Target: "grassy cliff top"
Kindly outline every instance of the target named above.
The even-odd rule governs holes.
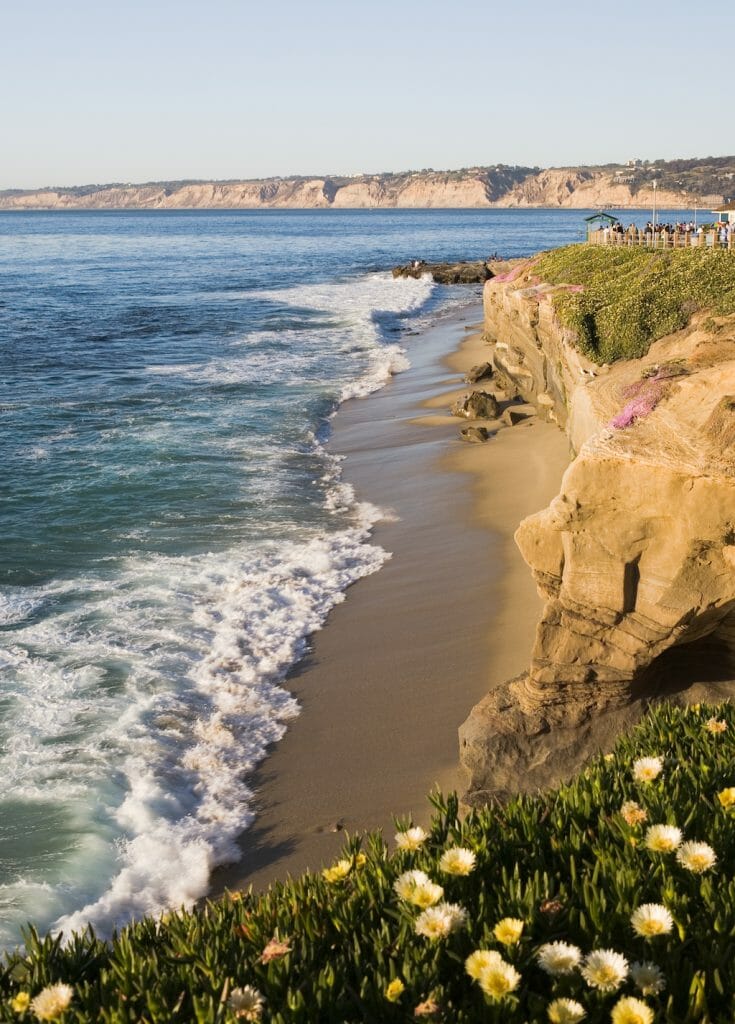
[[[456,801],[435,799],[437,813],[429,834],[405,824],[389,848],[378,833],[348,844],[343,858],[326,871],[277,885],[267,895],[236,894],[197,910],[141,921],[105,944],[88,934],[66,945],[30,934],[25,952],[10,956],[0,971],[0,1021],[62,1020],[66,1022],[218,1022],[248,1020],[276,1022],[405,1022],[419,1018],[463,1024],[482,1021],[527,1024],[570,1022],[629,1024],[732,1024],[735,1005],[735,710],[730,704],[717,707],[659,707],[609,755],[599,758],[568,785],[546,795],[520,798],[458,819]]]
[[[655,252],[637,248],[619,248],[585,245],[574,245],[545,253],[534,265],[533,274],[550,283],[584,286],[580,293],[563,292],[553,299],[561,322],[577,331],[581,350],[594,361],[601,363],[643,356],[654,341],[686,326],[693,313],[706,307],[719,314],[735,312],[735,251],[691,249]]]

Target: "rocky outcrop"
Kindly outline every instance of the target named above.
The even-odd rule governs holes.
[[[504,378],[544,415],[566,429],[574,456],[551,506],[521,522],[515,537],[545,603],[527,673],[496,688],[474,709],[460,730],[461,758],[469,777],[468,803],[483,803],[490,795],[546,786],[564,777],[641,714],[647,701],[686,690],[687,685],[735,678],[735,449],[735,316],[715,318],[700,313],[685,330],[657,341],[644,358],[598,368],[578,353],[569,334],[554,318],[550,287],[534,280],[531,264],[516,269],[513,281],[490,281],[485,287],[486,334],[491,343],[497,378]]]
[[[460,430],[460,437],[464,440],[471,443],[484,443],[490,438],[491,433],[487,428],[479,426],[469,426]]]
[[[468,395],[464,395],[451,406],[451,415],[471,419],[485,419],[492,420],[497,418],[500,410],[497,398],[491,393],[483,391],[473,391]]]
[[[492,378],[494,373],[494,368],[492,363],[486,361],[474,366],[469,370],[465,376],[466,383],[471,384]]]
[[[393,277],[409,277],[417,279],[428,273],[436,283],[447,284],[464,284],[483,283],[492,276],[492,272],[486,261],[464,261],[452,263],[427,263],[422,260],[416,260],[407,264],[393,268],[392,273]]]

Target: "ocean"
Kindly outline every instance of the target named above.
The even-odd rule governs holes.
[[[480,287],[447,288],[423,279],[392,279],[388,267],[413,259],[440,260],[523,255],[581,239],[584,211],[327,211],[0,213],[0,770],[5,781],[0,802],[0,947],[17,943],[26,920],[53,930],[94,926],[102,936],[134,917],[193,901],[206,893],[212,868],[238,856],[234,841],[253,820],[247,777],[299,710],[283,681],[351,583],[379,569],[390,553],[371,543],[371,527],[382,514],[343,480],[343,464],[328,451],[329,423],[343,400],[366,397],[408,366],[420,327],[479,298]],[[644,223],[648,215],[626,213],[620,219]]]

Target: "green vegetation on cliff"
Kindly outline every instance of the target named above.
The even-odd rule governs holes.
[[[458,819],[456,801],[435,800],[437,812],[430,834],[405,826],[390,852],[379,834],[349,844],[343,859],[324,872],[276,886],[266,895],[236,894],[196,911],[141,921],[105,944],[87,933],[66,945],[30,934],[25,951],[11,956],[0,970],[0,1021],[56,1020],[113,1024],[255,1020],[275,1022],[404,1022],[422,1017],[460,1024],[472,1022],[622,1024],[732,1024],[735,1002],[735,708],[659,707],[608,756],[599,758],[570,784],[546,795],[520,798]]]
[[[688,249],[655,252],[637,248],[620,248],[584,245],[574,245],[546,253],[534,264],[533,273],[548,283],[584,286],[580,293],[564,292],[554,297],[554,305],[562,323],[577,331],[582,351],[590,358],[599,363],[643,356],[654,341],[685,326],[694,312],[707,307],[720,314],[735,312],[735,252]]]

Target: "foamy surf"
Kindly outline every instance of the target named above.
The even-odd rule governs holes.
[[[0,596],[0,626],[6,626],[0,658],[13,711],[0,764],[10,791],[27,813],[16,838],[30,827],[39,854],[0,887],[1,944],[15,943],[25,919],[64,933],[91,925],[103,936],[132,919],[190,903],[206,894],[213,867],[238,859],[237,837],[251,824],[253,796],[246,779],[299,710],[282,682],[353,581],[378,570],[389,554],[370,542],[370,528],[385,513],[357,500],[351,487],[341,480],[341,461],[326,452],[317,437],[341,400],[368,395],[409,364],[402,346],[392,339],[404,318],[424,308],[435,288],[429,280],[392,280],[388,274],[374,274],[351,281],[258,293],[257,297],[294,312],[293,325],[274,332],[262,328],[234,340],[218,358],[147,364],[146,374],[178,392],[226,397],[216,420],[218,450],[234,462],[231,485],[253,493],[247,538],[217,550],[175,554],[154,551],[101,559],[86,570],[33,587],[10,588]],[[89,439],[89,466],[103,466],[108,445],[124,445],[155,454],[197,440],[197,422],[156,417],[116,419]],[[256,430],[243,435],[230,426],[230,388],[243,397]],[[323,422],[295,419],[291,398],[315,395]],[[59,430],[53,457],[81,441],[73,430]],[[120,531],[131,547],[149,542],[146,525]],[[288,488],[309,486],[310,492],[297,495],[306,517],[300,525]],[[117,465],[116,478],[136,481],[141,465]],[[319,312],[319,325],[298,322],[299,309]],[[238,459],[245,471],[258,466],[258,477],[237,482]],[[288,518],[268,520],[269,509],[284,507]],[[310,484],[305,472],[320,467]],[[271,415],[272,433],[261,429]],[[216,531],[233,529],[226,520]]]

